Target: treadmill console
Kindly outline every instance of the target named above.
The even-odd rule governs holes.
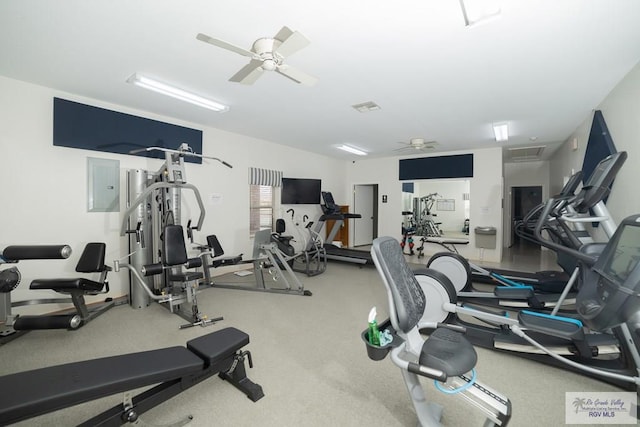
[[[324,204],[322,207],[324,214],[341,214],[340,206],[336,204],[333,197],[331,192],[323,192],[321,193]]]

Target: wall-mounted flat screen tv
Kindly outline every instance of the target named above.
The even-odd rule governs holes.
[[[282,178],[281,204],[320,204],[321,192],[321,179]]]

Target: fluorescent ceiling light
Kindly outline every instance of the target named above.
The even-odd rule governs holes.
[[[152,79],[138,74],[133,74],[127,81],[127,82],[156,92],[205,108],[218,112],[225,112],[229,110],[229,107],[214,101],[161,82]]]
[[[459,0],[465,22],[465,26],[470,26],[497,17],[501,14],[501,0]]]
[[[494,125],[493,123],[493,128],[495,136],[496,141],[498,142],[502,142],[507,141],[509,136],[508,133],[508,124],[506,123],[495,123]]]
[[[356,148],[346,145],[341,145],[337,147],[337,148],[350,153],[362,156],[366,156],[367,154],[366,152]]]

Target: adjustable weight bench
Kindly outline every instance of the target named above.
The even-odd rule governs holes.
[[[469,245],[469,239],[459,238],[449,238],[433,236],[425,236],[420,239],[422,245],[415,250],[418,252],[418,258],[424,257],[424,243],[432,243],[437,244],[445,248],[450,252],[454,253],[459,254],[456,245]]]
[[[185,347],[179,346],[71,363],[7,375],[0,378],[0,388],[3,392],[3,397],[0,401],[0,426],[13,423],[75,405],[118,393],[156,384],[153,388],[131,397],[126,393],[122,403],[94,417],[82,424],[89,426],[120,425],[138,420],[139,415],[187,389],[216,374],[230,382],[255,402],[264,396],[262,388],[247,378],[244,363],[245,356],[249,358],[249,366],[253,367],[250,352],[241,350],[249,341],[249,336],[240,330],[230,327],[188,341]]]

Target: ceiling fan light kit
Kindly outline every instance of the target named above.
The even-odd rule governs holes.
[[[250,58],[250,62],[231,77],[230,81],[248,85],[252,84],[266,71],[274,71],[300,84],[312,86],[317,82],[316,78],[284,63],[285,58],[309,45],[309,40],[297,31],[293,31],[285,26],[272,38],[259,38],[253,44],[250,51],[225,41],[200,33],[195,37],[199,40]]]
[[[220,103],[201,96],[153,79],[137,73],[135,73],[127,79],[127,82],[146,89],[159,93],[205,108],[218,112],[225,112],[229,110],[229,107]]]

